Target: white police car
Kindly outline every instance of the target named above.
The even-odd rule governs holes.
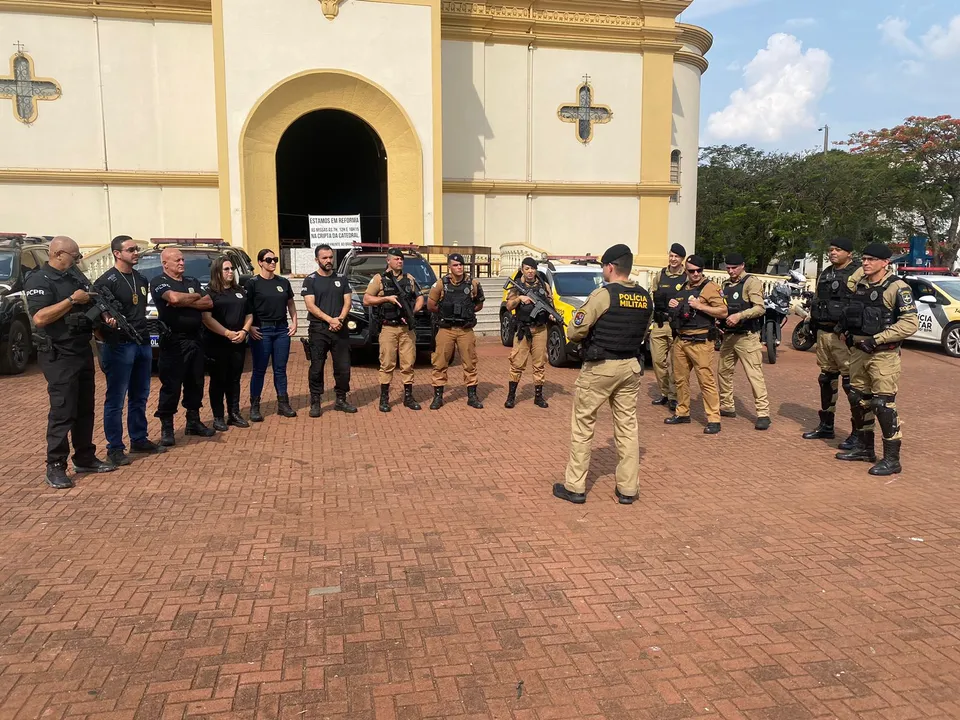
[[[909,340],[926,343],[941,345],[947,354],[956,358],[960,357],[960,277],[948,275],[918,274],[901,277],[911,288],[917,308],[919,329]]]

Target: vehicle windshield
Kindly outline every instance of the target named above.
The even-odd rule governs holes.
[[[184,252],[185,267],[184,275],[198,279],[204,285],[208,284],[210,277],[210,267],[217,254],[211,253]],[[160,252],[143,255],[135,269],[149,280],[162,273]]]
[[[553,278],[557,294],[561,296],[586,297],[602,285],[603,280],[601,272],[571,272],[569,273],[554,273]]]
[[[960,300],[960,279],[956,280],[951,280],[937,281],[935,284],[940,290],[955,300]],[[0,267],[2,267],[2,261],[0,261]],[[0,270],[0,276],[2,276],[2,270]]]
[[[13,274],[14,254],[12,251],[0,251],[0,281],[9,280]]]
[[[355,291],[362,293],[375,275],[384,272],[386,267],[386,260],[384,255],[358,255],[350,261],[347,272],[349,282]],[[422,289],[429,289],[436,281],[436,276],[432,268],[423,259],[404,257],[404,272],[413,276]]]

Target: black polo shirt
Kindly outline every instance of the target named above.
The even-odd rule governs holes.
[[[113,296],[123,315],[134,329],[138,331],[142,339],[142,344],[149,344],[150,340],[146,317],[146,300],[149,283],[145,277],[135,270],[130,274],[121,273],[115,266],[100,276],[94,284],[95,288],[106,288]],[[132,342],[127,336],[104,325],[101,330],[104,341],[113,344]]]
[[[332,317],[337,318],[341,313],[344,306],[344,295],[352,293],[351,287],[344,276],[334,273],[328,276],[324,276],[314,271],[304,279],[301,295],[304,297],[312,295],[315,303],[319,310]],[[326,326],[326,322],[310,313],[309,318],[311,323],[320,323]]]
[[[184,276],[178,281],[163,273],[150,280],[150,291],[158,312],[159,321],[164,323],[172,332],[187,335],[198,335],[202,325],[202,312],[192,307],[176,307],[169,304],[162,296],[169,291],[187,294],[198,294],[202,296],[206,294],[200,282],[195,278]]]
[[[277,324],[285,324],[288,318],[287,305],[294,297],[291,285],[286,278],[278,276],[268,279],[255,275],[247,281],[245,285],[249,306],[248,312],[253,314],[253,326],[259,327],[261,323],[266,322]]]
[[[237,331],[243,329],[248,310],[248,300],[245,292],[242,288],[236,287],[219,292],[209,292],[214,308],[210,311],[213,319],[222,325],[226,330]]]

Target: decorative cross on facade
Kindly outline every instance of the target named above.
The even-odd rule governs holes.
[[[593,90],[589,83],[589,75],[585,75],[583,82],[577,89],[578,105],[563,105],[558,110],[558,116],[562,121],[574,123],[577,139],[584,144],[588,144],[593,136],[593,126],[597,123],[601,124],[608,123],[611,119],[613,114],[609,107],[604,105],[592,105]]]
[[[14,115],[21,123],[32,124],[38,116],[38,100],[57,100],[61,95],[61,88],[57,82],[48,78],[35,78],[32,58],[23,52],[23,45],[16,43],[18,49],[11,59],[11,77],[0,77],[0,98],[13,100]]]

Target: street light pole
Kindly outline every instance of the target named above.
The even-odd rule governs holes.
[[[823,149],[823,153],[827,153],[829,146],[829,125],[825,124],[825,125],[817,130],[824,132]]]

